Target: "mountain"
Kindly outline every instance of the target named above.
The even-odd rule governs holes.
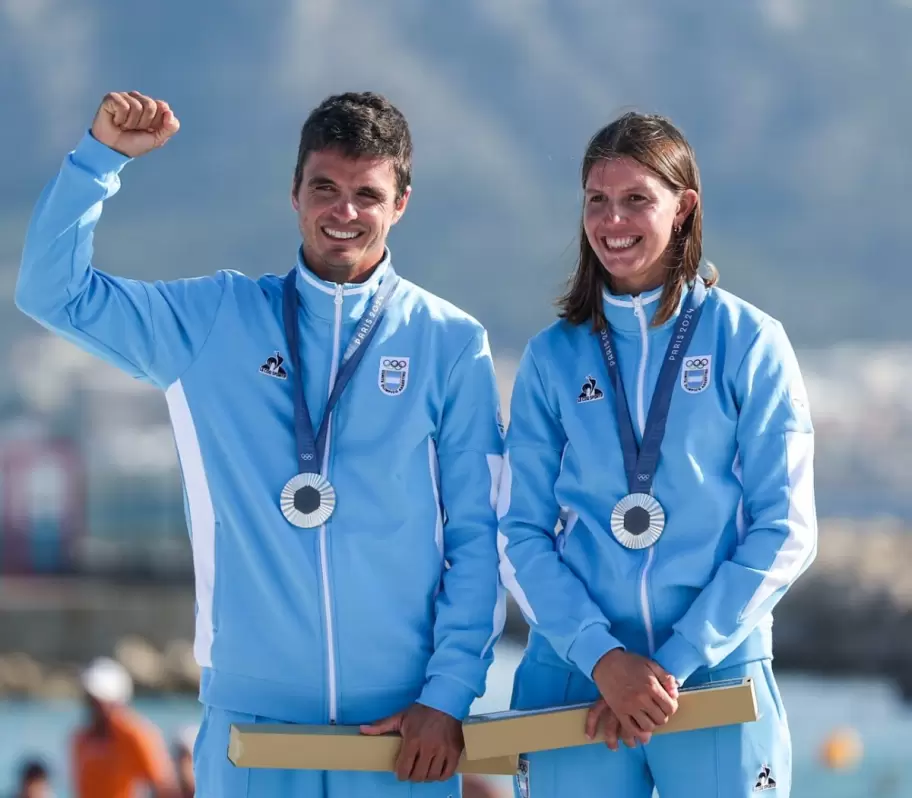
[[[3,0],[0,4],[0,90],[6,123],[0,130],[5,172],[0,200],[0,302],[9,300],[30,207],[68,149],[75,145],[105,91],[135,88],[169,100],[182,121],[182,131],[168,147],[127,167],[122,192],[108,207],[98,232],[97,263],[112,271],[143,278],[198,274],[225,266],[255,273],[288,269],[298,237],[287,199],[300,125],[310,108],[329,93],[350,89],[383,91],[407,113],[416,143],[414,200],[391,241],[399,271],[472,311],[490,328],[495,348],[514,351],[553,317],[552,301],[572,265],[579,209],[578,165],[589,135],[630,106],[667,114],[683,128],[698,152],[704,184],[708,256],[722,271],[722,284],[781,318],[797,344],[820,346],[842,339],[883,340],[906,338],[904,282],[911,253],[906,223],[912,160],[909,156],[912,2],[879,0],[834,4],[795,0],[682,4],[666,0],[633,4],[610,0],[466,0],[460,3],[277,0],[267,5],[227,0],[217,7],[166,0],[141,8],[95,0]],[[18,313],[0,313],[0,335],[17,337],[30,323]]]

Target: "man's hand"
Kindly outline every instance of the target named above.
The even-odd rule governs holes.
[[[138,92],[111,92],[105,96],[97,112],[91,128],[91,135],[100,142],[128,157],[136,158],[162,146],[178,131],[180,124],[166,102],[150,98]]]
[[[624,740],[631,737],[645,744],[649,742],[653,730],[667,722],[677,709],[678,688],[675,678],[656,663],[646,658],[615,648],[603,656],[593,669],[593,679],[606,703],[619,719]]]
[[[608,706],[602,697],[590,707],[586,721],[586,734],[588,738],[594,740],[601,724],[607,747],[613,751],[617,751],[619,738],[629,748],[634,748],[636,743],[632,735],[627,732],[626,737],[619,718]]]
[[[361,733],[369,735],[397,732],[403,737],[395,768],[398,779],[416,782],[447,780],[454,775],[464,748],[462,724],[452,716],[421,704],[415,703],[405,710],[377,722],[361,726]]]

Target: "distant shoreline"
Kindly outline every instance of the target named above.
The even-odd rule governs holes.
[[[98,654],[116,655],[133,674],[138,693],[196,693],[199,675],[192,653],[194,595],[191,580],[158,584],[152,581],[125,583],[100,578],[6,577],[0,580],[0,697],[68,697],[78,693],[76,677],[80,666]],[[882,677],[895,681],[907,701],[912,701],[912,575],[907,564],[912,561],[912,537],[897,522],[872,520],[862,525],[832,519],[821,523],[818,559],[781,602],[774,615],[774,651],[778,668],[824,675],[862,675]],[[504,638],[523,644],[527,631],[525,622],[511,601]]]

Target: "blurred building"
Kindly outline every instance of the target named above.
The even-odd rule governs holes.
[[[77,444],[70,440],[38,437],[24,437],[0,442],[0,557],[0,572],[7,574],[32,574],[69,572],[75,569],[85,531],[85,508],[84,467]]]
[[[47,335],[24,341],[10,354],[13,398],[6,397],[4,417],[0,417],[0,574],[115,574],[131,578],[190,579],[192,568],[178,464],[165,403],[159,391],[126,376],[62,340]]]

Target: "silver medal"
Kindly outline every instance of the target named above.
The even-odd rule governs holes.
[[[301,528],[315,528],[325,523],[333,513],[336,502],[336,495],[333,487],[322,475],[315,473],[299,473],[286,484],[282,491],[280,505],[283,514],[290,523]]]
[[[652,495],[641,493],[633,493],[624,497],[615,505],[611,515],[611,530],[617,541],[628,549],[642,549],[650,547],[661,537],[665,523],[665,513],[659,502]]]

